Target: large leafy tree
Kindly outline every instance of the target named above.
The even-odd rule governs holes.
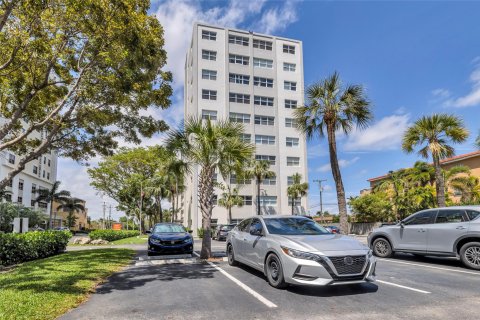
[[[66,217],[67,225],[70,229],[74,227],[77,220],[76,212],[81,212],[85,210],[84,203],[84,201],[80,199],[72,197],[68,198],[62,201],[62,202],[57,208],[57,210],[60,210],[68,212],[67,219]]]
[[[83,162],[96,154],[110,155],[117,146],[117,140],[122,139],[128,142],[139,143],[142,136],[148,137],[157,132],[167,130],[165,122],[146,115],[143,111],[149,108],[167,108],[169,104],[171,74],[162,70],[166,62],[162,27],[156,18],[148,15],[150,0],[52,0],[46,1],[24,0],[4,0],[0,5],[0,115],[4,120],[0,126],[0,151],[10,149],[21,157],[15,168],[0,183],[0,188],[5,187],[10,179],[23,170],[28,162],[51,150],[55,150],[62,156]]]
[[[70,196],[70,192],[66,190],[58,190],[61,182],[56,180],[50,189],[37,189],[38,196],[36,197],[35,202],[45,202],[50,204],[49,219],[49,227],[51,230],[53,221],[52,219],[53,207],[53,202],[63,202],[68,200]]]
[[[390,201],[389,196],[382,191],[377,192],[368,194],[356,197],[349,198],[349,205],[356,218],[356,221],[363,222],[393,221],[397,218],[392,206],[392,202]]]
[[[373,117],[370,108],[370,103],[367,98],[361,85],[351,85],[343,86],[340,80],[338,73],[335,72],[333,75],[319,82],[308,87],[306,94],[307,98],[306,105],[295,110],[294,115],[297,127],[308,139],[312,139],[318,136],[322,138],[327,135],[331,168],[335,183],[340,217],[340,229],[344,232],[348,231],[347,208],[344,187],[339,165],[337,152],[336,133],[340,131],[347,135],[356,127],[361,128],[365,128]]]
[[[295,173],[292,177],[292,179],[293,183],[287,188],[287,194],[291,199],[292,203],[291,201],[292,216],[294,213],[295,201],[297,198],[301,198],[307,194],[308,187],[308,183],[304,182],[302,184],[302,177],[299,173]]]
[[[438,206],[443,207],[446,205],[445,194],[445,184],[440,163],[441,159],[454,156],[454,149],[451,144],[461,143],[467,139],[469,134],[461,119],[455,115],[443,114],[435,114],[431,116],[424,116],[417,120],[412,126],[408,128],[404,135],[402,143],[402,149],[408,153],[412,153],[416,147],[419,147],[418,153],[421,157],[426,158],[432,157],[435,170],[436,193]]]
[[[257,198],[256,196],[257,204],[257,215],[261,215],[260,192],[260,188],[261,184],[264,179],[271,178],[275,176],[275,172],[270,169],[270,163],[265,160],[254,160],[249,167],[245,173],[246,177],[253,177],[255,180],[257,188]]]
[[[204,259],[211,257],[211,219],[213,207],[214,191],[214,175],[216,170],[220,170],[226,163],[237,162],[246,162],[250,160],[254,150],[254,146],[245,142],[240,138],[244,131],[242,124],[223,120],[219,120],[213,123],[209,120],[205,121],[199,118],[192,117],[186,119],[184,124],[180,129],[170,131],[167,141],[167,145],[169,149],[179,153],[190,165],[197,165],[199,169],[199,184],[198,188],[199,204],[202,214],[202,227],[204,230],[204,236],[202,240],[202,247],[200,257]]]

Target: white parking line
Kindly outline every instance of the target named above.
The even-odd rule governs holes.
[[[244,290],[253,296],[258,300],[270,308],[275,308],[278,306],[272,302],[261,295],[231,275],[221,268],[211,262],[207,261],[208,264],[212,267],[219,271],[228,278]],[[199,256],[199,254],[195,252],[193,253],[197,256]]]
[[[453,269],[449,268],[440,267],[428,265],[423,264],[413,263],[401,261],[390,259],[381,258],[377,258],[377,260],[407,265],[417,266],[422,267],[447,271],[460,273],[469,274],[480,276],[480,273],[471,271]]]
[[[388,285],[397,287],[413,291],[426,294],[430,294],[431,292],[426,291],[414,288],[401,285],[393,283],[380,280],[377,279],[376,282],[381,283]]]

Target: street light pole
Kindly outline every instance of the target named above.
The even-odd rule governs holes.
[[[105,218],[106,204],[104,200],[103,207],[103,216],[102,225],[102,229],[105,229]]]
[[[319,187],[320,203],[320,212],[323,220],[324,215],[323,213],[323,209],[322,192],[322,182],[328,181],[325,179],[316,179],[312,181],[314,182],[318,182],[319,183]]]

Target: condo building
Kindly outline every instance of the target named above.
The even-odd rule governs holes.
[[[255,159],[270,161],[270,170],[274,171],[276,176],[265,180],[261,183],[260,201],[261,214],[292,214],[292,200],[287,197],[287,188],[292,182],[292,175],[298,173],[302,175],[302,180],[307,181],[306,139],[294,127],[293,110],[304,103],[304,88],[302,46],[301,41],[233,29],[217,27],[196,22],[193,28],[191,43],[188,49],[185,66],[184,107],[185,117],[194,116],[215,121],[222,119],[243,123],[245,128],[245,133],[242,138],[256,146]],[[238,179],[233,175],[225,182],[218,172],[215,179],[219,182],[240,188],[239,193],[243,199],[243,206],[232,208],[232,222],[237,222],[243,219],[257,214],[257,189],[254,179]],[[202,216],[198,200],[198,180],[199,168],[195,168],[192,173],[186,180],[187,187],[183,197],[184,208],[182,214],[183,223],[195,231],[201,227]],[[228,210],[216,204],[222,193],[217,189],[212,217],[212,225],[228,223]],[[300,199],[294,199],[294,214],[303,214],[307,208],[307,196]]]

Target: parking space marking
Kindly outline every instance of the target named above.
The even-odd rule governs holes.
[[[227,272],[213,263],[208,261],[206,262],[212,267],[219,271],[225,276],[231,280],[240,287],[247,292],[253,296],[258,300],[270,308],[277,308],[277,305],[264,297],[246,285],[236,278],[231,275]],[[197,256],[199,256],[199,254],[195,252],[193,253]]]
[[[377,279],[376,282],[381,283],[388,285],[397,287],[413,291],[425,294],[430,294],[431,292],[426,291],[414,288],[401,285],[394,283],[389,282],[380,280]]]
[[[432,269],[436,269],[446,271],[475,275],[480,276],[480,273],[478,272],[462,270],[440,267],[430,265],[414,263],[401,261],[390,259],[381,258],[377,258],[378,260],[383,261],[401,264],[416,266],[428,268]]]

